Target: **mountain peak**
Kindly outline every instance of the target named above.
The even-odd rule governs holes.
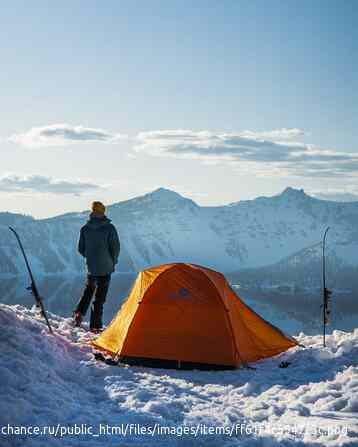
[[[308,197],[306,193],[305,193],[303,189],[296,189],[292,187],[286,187],[282,193],[278,195],[280,196],[279,197],[289,198],[290,199],[303,198]]]
[[[161,187],[160,187],[146,194],[145,193],[145,197],[149,197],[157,199],[167,201],[165,200],[173,201],[184,200],[188,200],[177,192],[167,188]]]
[[[167,202],[188,202],[195,204],[192,200],[183,196],[177,192],[163,187],[161,187],[156,189],[151,192],[144,195],[143,198],[148,198],[156,200],[154,201]]]
[[[156,195],[167,196],[178,196],[183,197],[178,193],[176,192],[167,188],[161,187],[159,187],[148,194]]]

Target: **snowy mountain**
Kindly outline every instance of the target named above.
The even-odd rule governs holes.
[[[322,287],[322,244],[321,242],[301,250],[271,265],[255,268],[243,269],[233,272],[228,273],[228,276],[232,282],[239,282],[246,286],[255,287],[258,285],[269,287],[286,284],[294,288],[300,288],[304,287],[309,289]],[[344,256],[338,257],[336,251],[336,247],[332,244],[326,249],[326,278],[328,287],[343,290],[358,290],[358,266],[345,262]]]
[[[301,250],[316,246],[321,240],[324,229],[329,226],[328,248],[341,266],[358,266],[358,203],[341,203],[320,200],[306,195],[303,190],[288,188],[276,196],[259,198],[216,207],[203,207],[173,191],[161,188],[146,195],[108,206],[108,214],[118,228],[122,244],[122,249],[119,270],[124,271],[137,271],[152,265],[175,261],[196,263],[226,272],[275,264]],[[76,251],[78,232],[88,216],[88,212],[66,214],[49,219],[37,220],[17,217],[13,224],[22,236],[31,261],[37,271],[43,273],[73,273],[83,270],[83,261]],[[25,270],[14,239],[7,229],[9,215],[5,218],[0,213],[0,274],[18,274]]]
[[[0,445],[4,447],[39,446],[97,447],[102,445],[165,446],[247,446],[323,446],[332,447],[357,445],[358,377],[358,329],[352,332],[335,331],[327,337],[327,347],[322,349],[321,336],[307,336],[301,333],[298,339],[305,347],[296,347],[278,356],[255,363],[255,370],[241,369],[230,371],[195,371],[156,369],[142,367],[114,366],[96,362],[89,345],[90,337],[86,330],[71,327],[70,320],[51,314],[50,320],[55,332],[54,336],[49,335],[43,322],[37,319],[32,311],[23,307],[0,304],[0,380]],[[38,432],[18,434],[19,428],[38,427]],[[278,368],[282,361],[291,362],[287,369]]]

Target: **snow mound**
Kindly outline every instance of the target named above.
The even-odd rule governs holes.
[[[46,327],[33,311],[23,307],[0,304],[0,446],[98,446],[102,445],[127,446],[175,446],[179,445],[232,446],[290,446],[323,445],[327,446],[358,445],[358,329],[350,333],[335,331],[327,337],[327,347],[322,349],[320,336],[299,335],[298,339],[306,348],[297,347],[279,356],[256,363],[255,370],[240,369],[235,371],[212,372],[153,369],[141,367],[111,366],[95,361],[89,344],[90,336],[85,330],[72,328],[70,320],[51,314],[50,320],[57,335],[48,335]],[[43,431],[39,434],[9,434],[10,428],[31,426]],[[43,434],[44,427],[62,430],[55,435],[48,431]],[[277,368],[282,361],[290,362],[289,368]],[[76,426],[83,429],[81,434],[73,434]]]

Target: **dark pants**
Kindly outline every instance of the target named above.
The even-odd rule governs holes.
[[[105,303],[106,297],[108,290],[111,278],[110,274],[103,276],[99,276],[87,275],[87,283],[82,296],[77,305],[76,310],[80,312],[84,316],[85,316],[93,296],[95,293],[95,298],[93,303],[91,307],[90,324],[90,328],[98,329],[102,327],[103,304]]]

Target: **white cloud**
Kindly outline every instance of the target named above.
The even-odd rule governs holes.
[[[303,135],[303,131],[296,129],[282,129],[258,133],[248,131],[228,133],[216,133],[207,131],[171,130],[144,132],[138,134],[135,152],[149,154],[153,156],[170,157],[185,159],[194,159],[206,162],[223,162],[232,164],[241,170],[259,175],[272,176],[276,174],[301,177],[358,177],[358,153],[345,153],[332,150],[327,150],[294,140]]]
[[[80,126],[75,126],[67,124],[55,124],[41,127],[34,127],[25,133],[12,135],[8,140],[9,141],[26,147],[33,148],[63,146],[71,144],[88,143],[113,143],[125,137],[123,135],[112,133],[103,129],[91,128]]]
[[[251,131],[242,131],[241,135],[250,138],[258,139],[262,139],[274,141],[287,141],[299,139],[307,134],[302,130],[297,128],[281,128],[283,129],[278,129],[270,131],[257,132]]]
[[[78,195],[100,189],[102,189],[102,186],[96,184],[79,181],[73,181],[57,179],[52,179],[54,178],[38,175],[20,176],[13,174],[8,174],[0,177],[0,192],[15,193],[40,193],[63,194],[67,194]]]

